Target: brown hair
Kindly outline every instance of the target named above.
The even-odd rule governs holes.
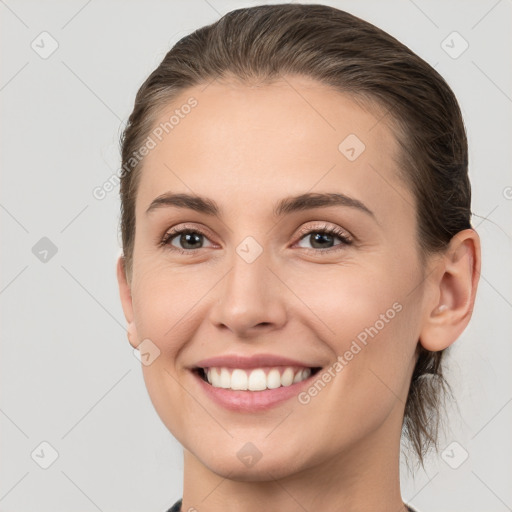
[[[428,64],[395,38],[371,24],[336,8],[315,4],[278,4],[239,9],[229,12],[216,22],[197,30],[178,41],[142,85],[136,95],[135,104],[121,139],[122,163],[120,191],[121,201],[121,232],[127,278],[131,279],[135,226],[135,201],[142,163],[131,156],[144,144],[163,108],[189,87],[224,78],[235,78],[244,82],[254,81],[269,83],[283,75],[300,75],[311,78],[352,96],[363,103],[380,109],[392,127],[400,147],[400,174],[415,196],[418,231],[417,241],[421,257],[444,250],[454,235],[471,227],[471,192],[467,169],[468,164],[467,141],[461,112],[454,94],[443,78]],[[412,378],[406,404],[402,432],[412,445],[422,463],[428,448],[437,446],[441,399],[449,388],[443,376],[441,363],[444,351],[429,352],[418,343],[418,358]]]

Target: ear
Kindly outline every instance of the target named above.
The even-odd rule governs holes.
[[[117,261],[117,277],[122,308],[127,322],[127,336],[132,347],[136,348],[139,344],[139,340],[134,319],[131,292],[131,286],[127,279],[125,264],[125,259],[122,254]]]
[[[472,314],[481,266],[480,238],[474,229],[466,229],[456,234],[452,239],[447,249],[440,258],[436,259],[435,268],[432,274],[435,278],[431,282],[432,288],[423,327],[420,336],[420,344],[429,351],[439,351],[445,349],[458,339],[468,324]]]

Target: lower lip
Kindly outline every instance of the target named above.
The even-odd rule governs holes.
[[[215,387],[205,381],[195,372],[191,372],[193,376],[207,395],[216,403],[230,410],[241,412],[251,412],[267,410],[280,404],[298,395],[303,387],[307,387],[316,375],[315,373],[303,381],[287,386],[282,386],[278,388],[259,391],[231,390],[224,388]]]

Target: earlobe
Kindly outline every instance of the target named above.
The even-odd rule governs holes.
[[[420,344],[429,351],[439,351],[445,349],[458,339],[468,324],[472,314],[478,282],[480,274],[481,261],[479,236],[474,229],[466,229],[454,236],[442,257],[437,260],[436,264],[438,268],[432,273],[437,277],[430,284],[435,288],[430,295],[435,299],[428,304],[420,337]]]
[[[133,308],[130,283],[128,282],[125,270],[125,260],[123,254],[118,258],[116,267],[118,284],[121,303],[125,318],[127,322],[127,336],[131,346],[135,348],[139,345],[137,330],[134,319]]]

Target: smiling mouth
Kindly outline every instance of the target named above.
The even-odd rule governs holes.
[[[318,367],[309,368],[303,367],[286,366],[288,367],[264,367],[248,369],[230,368],[225,367],[197,368],[191,370],[204,381],[213,387],[237,391],[261,391],[283,387],[287,387],[305,380],[319,372],[322,368]]]

